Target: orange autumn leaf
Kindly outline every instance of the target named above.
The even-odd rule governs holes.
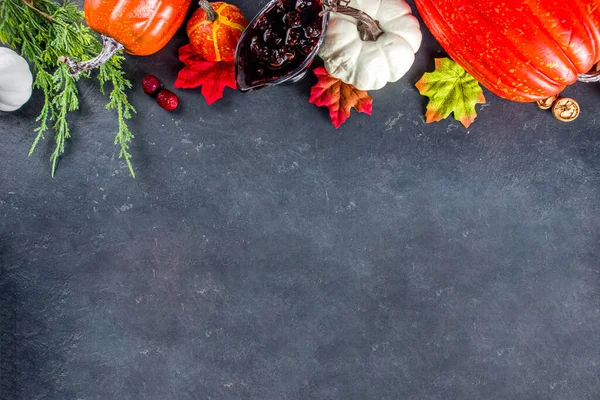
[[[318,81],[311,90],[309,102],[320,107],[327,107],[333,124],[336,129],[340,127],[350,116],[352,107],[359,112],[371,115],[373,106],[372,99],[366,91],[357,90],[354,86],[345,83],[340,80],[329,75],[324,67],[318,67],[313,71],[317,77]]]

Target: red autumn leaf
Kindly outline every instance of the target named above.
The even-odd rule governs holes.
[[[225,87],[236,89],[235,72],[234,63],[220,61],[214,62],[205,60],[200,56],[193,53],[189,44],[182,46],[179,50],[179,58],[186,65],[183,69],[179,71],[177,79],[174,84],[175,88],[190,89],[202,86],[201,93],[205,98],[208,105],[210,105],[222,98]]]
[[[352,108],[368,115],[372,115],[372,99],[366,91],[357,90],[354,86],[345,83],[340,80],[329,75],[324,67],[318,67],[313,71],[319,80],[312,89],[309,102],[318,106],[328,107],[332,123],[337,130],[350,116]]]

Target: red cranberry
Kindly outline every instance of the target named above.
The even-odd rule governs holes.
[[[157,103],[164,109],[168,111],[174,110],[178,107],[179,101],[177,96],[172,92],[168,90],[164,89],[157,94],[156,99]]]
[[[292,46],[296,45],[301,38],[301,34],[298,30],[290,28],[287,32],[286,39],[286,45],[288,45]]]
[[[298,47],[300,51],[306,55],[310,54],[314,49],[319,40],[315,41],[312,39],[302,39],[299,43]]]
[[[280,44],[283,40],[283,39],[282,35],[278,32],[272,29],[267,29],[264,33],[264,42],[272,46],[276,46]]]
[[[280,0],[277,4],[275,8],[275,11],[278,15],[282,15],[286,13],[287,12],[286,8],[287,8],[285,3],[284,5],[284,1]]]
[[[314,22],[303,28],[306,37],[309,38],[318,38],[321,34],[321,24],[316,22]]]
[[[270,51],[268,47],[263,43],[262,43],[258,37],[259,36],[254,36],[251,41],[250,50],[261,60],[266,60],[270,55]]]
[[[295,7],[297,11],[302,11],[305,9],[312,7],[313,3],[313,1],[309,0],[297,0]]]
[[[284,21],[289,27],[294,28],[301,27],[302,25],[302,17],[299,12],[294,11],[292,11],[287,13],[284,17]]]
[[[261,30],[265,30],[268,29],[271,25],[271,23],[267,17],[268,16],[264,16],[259,19],[258,19],[256,23],[256,27]]]
[[[292,47],[284,46],[283,48],[273,49],[272,54],[268,61],[270,66],[274,68],[278,68],[287,62],[291,61],[295,58],[296,54]]]
[[[161,83],[159,79],[153,75],[148,75],[143,78],[142,83],[142,87],[144,92],[149,95],[155,95],[161,88]]]
[[[275,49],[272,53],[268,60],[269,65],[273,68],[278,68],[282,66],[287,60],[284,56],[284,55],[280,49]]]
[[[292,46],[284,46],[283,51],[284,57],[288,60],[286,61],[291,61],[295,58],[296,54],[296,53]]]

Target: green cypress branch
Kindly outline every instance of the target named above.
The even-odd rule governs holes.
[[[33,153],[36,147],[50,130],[54,133],[54,150],[50,158],[54,177],[58,160],[65,151],[65,143],[70,137],[69,114],[79,109],[79,92],[76,83],[80,78],[91,79],[90,73],[74,77],[68,75],[66,66],[57,60],[63,55],[85,60],[92,58],[101,51],[101,43],[99,37],[91,29],[86,26],[84,16],[77,5],[67,0],[62,3],[50,0],[0,0],[0,41],[18,51],[33,64],[34,88],[42,90],[44,97],[44,104],[36,120],[39,124],[35,131],[36,135],[28,155]],[[118,53],[98,69],[97,76],[101,93],[105,95],[104,86],[110,86],[107,109],[116,110],[118,122],[118,129],[114,143],[120,147],[119,157],[124,159],[133,178],[135,176],[128,145],[134,137],[126,122],[136,111],[128,100],[126,92],[131,86],[122,69],[123,55]]]

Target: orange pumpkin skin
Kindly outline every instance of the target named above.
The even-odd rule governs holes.
[[[450,56],[493,93],[507,99],[522,102],[531,102],[557,95],[577,80],[579,74],[587,73],[600,59],[600,0],[414,0],[424,21],[434,36]]]
[[[134,55],[142,56],[154,54],[165,46],[174,35],[183,22],[192,0],[84,0],[84,11],[87,24],[93,30],[99,33],[112,38],[123,45],[127,53]]]
[[[207,13],[204,9],[200,8],[193,14],[187,25],[187,32],[190,42],[193,51],[209,61],[223,61],[227,62],[234,61],[237,44],[243,32],[249,23],[240,9],[232,5],[222,2],[216,2],[211,4],[217,14],[216,21],[210,21],[207,17]]]

